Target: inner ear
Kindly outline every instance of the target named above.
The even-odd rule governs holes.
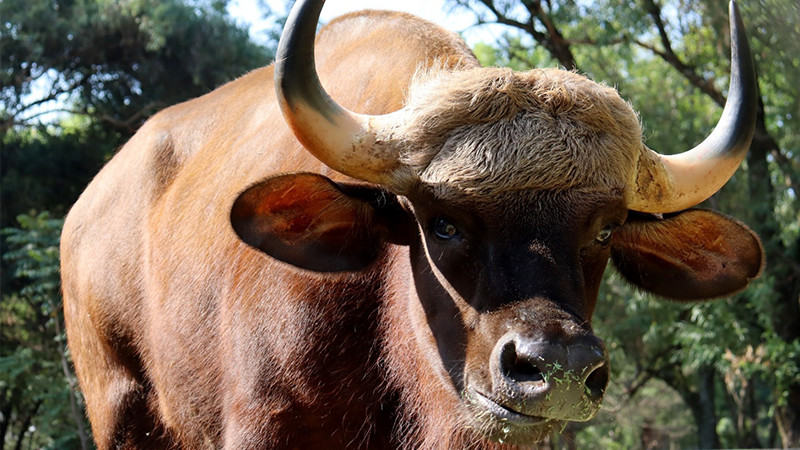
[[[658,295],[679,300],[695,300],[726,296],[744,289],[752,279],[757,278],[763,267],[764,256],[762,245],[756,234],[741,222],[719,213],[705,210],[689,210],[662,218],[633,213],[626,224],[613,235],[611,254],[614,265],[625,278],[643,289]]]
[[[407,241],[407,216],[394,195],[375,187],[362,185],[338,184],[321,175],[309,173],[299,173],[270,177],[245,190],[234,202],[230,217],[233,229],[243,241],[277,259],[304,269],[324,272],[361,270],[376,259],[385,241],[404,245]]]

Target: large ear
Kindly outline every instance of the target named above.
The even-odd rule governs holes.
[[[384,242],[407,244],[408,217],[394,195],[370,186],[337,184],[324,176],[308,173],[296,173],[268,178],[247,189],[234,202],[231,212],[231,222],[235,231],[243,241],[277,259],[305,269],[324,272],[361,270],[375,260]]]
[[[748,227],[736,220],[716,212],[694,209],[661,218],[632,213],[627,223],[614,233],[611,252],[612,260],[616,267],[629,281],[654,294],[679,300],[697,300],[729,295],[744,289],[751,280],[758,277],[763,267],[764,255],[760,240]]]

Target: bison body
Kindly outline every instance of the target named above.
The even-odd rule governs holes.
[[[624,276],[654,292],[683,299],[717,296],[743,288],[761,269],[761,250],[757,238],[739,222],[711,212],[691,211],[672,215],[628,214],[642,170],[656,172],[659,162],[643,145],[636,115],[614,91],[575,74],[553,70],[517,74],[506,69],[482,69],[459,37],[407,14],[374,11],[347,15],[324,27],[316,42],[316,71],[326,92],[344,108],[366,114],[367,132],[358,131],[335,157],[326,157],[332,132],[306,133],[306,127],[338,122],[339,109],[308,118],[283,118],[321,100],[291,97],[314,83],[283,67],[273,88],[274,66],[262,68],[195,100],[174,106],[152,117],[95,178],[68,215],[62,237],[64,309],[70,347],[99,448],[315,448],[484,447],[531,444],[569,420],[588,420],[597,410],[609,377],[606,351],[590,326],[600,280],[610,254]],[[386,117],[402,117],[373,135],[370,130]],[[384,152],[398,155],[386,164]]]

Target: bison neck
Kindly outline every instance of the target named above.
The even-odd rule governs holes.
[[[380,337],[377,322],[384,293],[380,286],[386,264],[379,262],[363,272],[321,277],[309,272],[271,270],[273,277],[278,273],[288,278],[277,284],[272,277],[270,285],[293,286],[289,291],[264,288],[271,293],[264,301],[249,306],[238,304],[229,319],[241,325],[249,322],[250,335],[242,338],[242,343],[248,345],[233,353],[245,358],[249,351],[266,357],[237,364],[237,372],[228,379],[237,385],[232,391],[238,393],[226,404],[227,416],[235,417],[243,423],[225,424],[225,448],[398,448],[397,443],[392,441],[397,396],[388,388],[381,364]],[[247,431],[267,428],[268,443],[263,441],[264,434]],[[257,439],[260,434],[262,440],[254,443],[248,439]],[[258,311],[269,307],[270,314]]]
[[[383,310],[383,357],[392,389],[399,395],[401,408],[395,420],[395,435],[401,440],[399,448],[458,448],[505,449],[510,447],[487,440],[473,431],[466,418],[469,413],[461,401],[461,381],[457,376],[458,361],[451,361],[451,355],[442,355],[437,351],[429,351],[438,347],[429,327],[434,326],[419,300],[414,275],[414,251],[409,252],[408,247],[399,248],[393,260],[404,262],[396,264],[387,283],[389,300]],[[411,258],[412,264],[404,263]]]

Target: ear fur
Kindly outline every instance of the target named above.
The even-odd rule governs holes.
[[[764,266],[764,255],[761,243],[756,234],[741,222],[717,212],[695,209],[681,212],[658,220],[654,217],[632,213],[627,223],[614,234],[611,252],[612,261],[620,273],[631,282],[645,290],[661,296],[679,300],[695,300],[726,296],[742,290],[748,285],[749,281],[759,276]]]
[[[403,244],[407,242],[407,215],[392,194],[371,186],[338,184],[321,175],[309,173],[298,173],[270,177],[245,190],[234,203],[231,212],[231,223],[236,233],[243,241],[275,258],[304,269],[325,272],[361,270],[373,262],[378,255],[384,242]]]

